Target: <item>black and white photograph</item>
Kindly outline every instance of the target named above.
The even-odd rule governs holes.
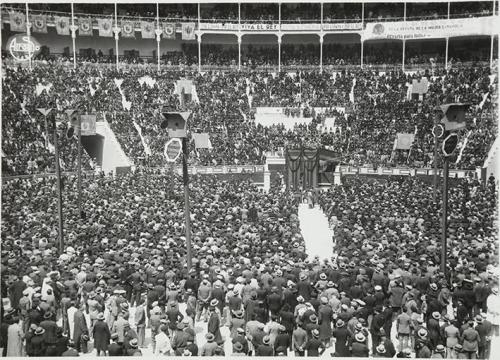
[[[0,357],[86,357],[113,356],[274,357],[468,359],[500,359],[499,229],[500,143],[498,136],[499,75],[499,0],[470,1],[349,1],[345,0],[231,1],[27,1],[1,1],[1,248]]]

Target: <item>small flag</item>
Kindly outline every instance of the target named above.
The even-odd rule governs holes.
[[[55,18],[56,31],[58,35],[68,35],[70,34],[69,21],[69,17],[65,17],[57,16]]]
[[[122,37],[127,38],[135,38],[135,26],[133,21],[126,21],[122,20],[121,25],[121,30]]]
[[[112,19],[97,19],[98,22],[99,36],[104,37],[111,37],[113,36],[112,25]]]
[[[479,105],[479,108],[482,109],[489,95],[489,92],[487,92],[483,97],[483,98]]]
[[[116,85],[120,91],[121,93],[121,84],[122,84],[124,80],[122,79],[116,79],[115,77],[114,81]]]
[[[97,90],[92,87],[92,82],[90,79],[88,82],[91,95],[92,96],[94,96],[96,91]]]
[[[182,34],[182,40],[194,40],[195,38],[195,23],[193,22],[189,22],[191,23],[183,23],[181,24]]]
[[[195,142],[195,145],[196,149],[200,149],[205,148],[212,149],[212,147],[208,133],[193,133],[192,136]]]
[[[26,19],[25,14],[24,14],[20,12],[10,12],[9,14],[10,26],[10,30],[14,32],[26,32]]]
[[[151,39],[155,38],[155,32],[154,23],[152,22],[142,21],[141,24],[141,32],[142,38],[147,39]]]
[[[176,24],[172,23],[164,23],[163,28],[164,38],[169,39],[175,39],[176,37]]]
[[[45,15],[35,15],[33,18],[33,31],[39,33],[47,33],[47,16]]]
[[[424,76],[421,80],[413,79],[412,84],[412,94],[415,94],[422,95],[427,93],[429,84],[428,79]]]
[[[36,91],[36,95],[39,96],[44,90],[48,93],[52,87],[53,85],[52,83],[46,84],[48,85],[43,85],[39,83],[40,84],[37,84],[35,88]]]
[[[399,149],[402,150],[406,150],[410,149],[412,144],[414,140],[415,134],[407,133],[397,133],[397,135],[395,139],[393,150]]]
[[[84,17],[86,18],[80,17],[82,18],[78,18],[79,28],[79,35],[82,36],[93,36],[92,19],[89,17]]]
[[[81,127],[81,134],[82,136],[86,136],[95,135],[96,133],[96,115],[81,115],[80,119]]]

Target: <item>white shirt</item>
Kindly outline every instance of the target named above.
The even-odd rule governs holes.
[[[68,322],[69,324],[70,333],[71,337],[73,337],[74,331],[74,314],[75,314],[77,310],[76,307],[72,306],[67,309]]]
[[[494,325],[499,325],[500,323],[500,311],[497,309],[500,309],[500,296],[494,294],[490,294],[487,299],[487,310],[488,308],[487,319]]]
[[[170,341],[168,337],[164,332],[160,332],[159,334],[155,336],[156,344],[155,355],[164,355],[172,350]]]

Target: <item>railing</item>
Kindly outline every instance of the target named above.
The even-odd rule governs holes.
[[[120,70],[124,71],[141,69],[153,72],[157,72],[157,65],[155,62],[151,63],[127,63],[123,62],[119,64]],[[442,63],[430,64],[426,63],[424,64],[405,64],[405,72],[413,72],[429,70],[441,70],[446,66]],[[385,72],[388,71],[402,71],[402,63],[398,64],[364,64],[363,69],[368,70]],[[161,71],[191,71],[196,72],[198,69],[198,64],[186,65],[177,65],[179,64],[167,65],[163,63],[160,65]],[[239,71],[244,72],[278,72],[278,65],[246,66],[242,65]],[[201,72],[209,71],[230,72],[234,72],[238,71],[238,65],[201,65]],[[317,65],[282,65],[280,70],[285,72],[308,71],[319,71],[319,64]],[[342,65],[323,63],[323,71],[359,70],[361,65],[350,64]],[[465,62],[449,64],[449,69],[455,69],[475,67],[484,67],[489,66],[489,61],[477,61],[475,62]],[[111,69],[116,68],[116,63],[110,63],[88,62],[79,60],[78,62],[79,66],[88,67],[97,67]],[[27,67],[28,63],[19,63],[12,59],[7,58],[2,60],[4,66],[13,67]],[[34,60],[31,65],[43,67],[52,65],[42,60]],[[65,68],[72,69],[74,64],[70,61],[65,62],[59,62],[58,65]]]
[[[30,15],[37,15],[41,14],[48,15],[48,24],[54,25],[54,16],[64,16],[71,17],[71,12],[50,11],[30,9]],[[319,15],[316,19],[301,19],[299,18],[291,19],[281,18],[281,24],[321,24],[321,19]],[[198,16],[165,17],[159,16],[160,22],[174,22],[178,23],[185,22],[198,22]],[[455,14],[451,13],[449,18],[460,18],[489,16],[493,15],[491,10],[477,12],[468,12]],[[358,19],[350,18],[331,18],[328,14],[323,17],[323,23],[344,23],[361,22],[361,12]],[[257,19],[241,18],[241,23],[252,24],[279,24],[277,13],[275,18],[271,20],[267,19]],[[118,15],[118,20],[124,20],[133,21],[137,23],[141,21],[156,21],[157,18],[153,16],[140,16]],[[382,17],[365,17],[364,22],[375,22],[404,21],[404,17],[399,16],[389,17],[386,16]],[[231,18],[215,19],[205,15],[200,18],[200,22],[217,23],[237,23],[240,21],[236,18]],[[424,15],[420,16],[416,15],[406,17],[406,21],[419,20],[446,19],[448,14],[440,14],[438,15]],[[20,8],[2,5],[2,19],[5,23],[9,21],[9,11],[14,11],[25,12],[24,6]],[[101,18],[114,18],[114,14],[102,14],[80,13],[74,13],[77,21],[79,17],[90,17],[94,20]],[[92,24],[97,25],[96,20]]]

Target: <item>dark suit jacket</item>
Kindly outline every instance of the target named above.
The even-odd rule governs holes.
[[[114,342],[108,346],[108,350],[109,356],[122,356],[123,354],[123,347],[118,344]]]
[[[268,345],[260,345],[256,348],[256,352],[255,355],[258,356],[273,356],[273,354],[274,352],[272,347]]]

